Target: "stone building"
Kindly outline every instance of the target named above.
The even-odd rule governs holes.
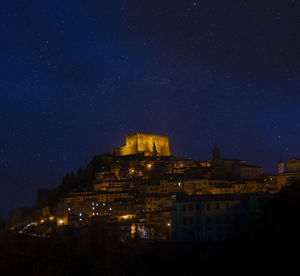
[[[117,148],[113,150],[113,154],[117,156],[122,156],[139,154],[143,154],[146,156],[156,155],[161,156],[169,156],[171,155],[169,147],[169,137],[160,135],[140,133],[136,133],[134,134],[126,135],[125,137],[126,141],[125,145]]]
[[[210,161],[212,172],[213,177],[217,178],[228,179],[251,180],[257,180],[261,177],[263,173],[263,169],[262,167],[246,164],[246,161],[234,158],[222,158],[219,149],[216,144],[215,145],[212,151],[212,160]]]
[[[289,184],[290,181],[296,180],[300,180],[300,158],[295,158],[293,159],[292,159],[286,163],[286,170],[276,176],[276,184],[279,190],[280,189],[284,187]]]
[[[211,195],[193,196],[177,198],[176,203],[176,207],[172,213],[172,221],[171,226],[172,236],[172,240],[179,241],[217,242],[236,238],[244,232],[252,221],[260,217],[262,208],[262,202],[264,195],[260,196],[256,195],[227,194],[229,195]]]

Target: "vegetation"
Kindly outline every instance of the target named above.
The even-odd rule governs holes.
[[[51,210],[55,207],[59,199],[65,196],[65,195],[73,190],[87,190],[91,189],[96,172],[107,169],[110,165],[111,156],[107,154],[94,156],[90,163],[89,163],[85,169],[79,168],[76,174],[72,172],[66,174],[63,178],[61,184],[57,188],[51,189],[39,189],[37,195],[37,199],[34,207],[40,209],[46,206],[49,206]]]
[[[37,198],[35,203],[33,207],[23,207],[18,209],[11,215],[9,223],[10,225],[14,225],[17,228],[26,225],[26,224],[39,219],[41,216],[43,208],[49,208],[49,212],[53,214],[57,205],[58,201],[63,197],[70,192],[74,190],[91,190],[93,185],[94,178],[96,173],[102,170],[107,170],[111,164],[112,156],[108,154],[94,156],[85,169],[79,168],[75,175],[72,171],[66,174],[62,179],[61,183],[58,187],[51,189],[40,188],[37,193]]]

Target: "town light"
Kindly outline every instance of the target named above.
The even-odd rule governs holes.
[[[49,216],[51,217],[49,218],[51,221],[55,219],[54,218],[53,216]]]
[[[59,221],[59,224],[63,224],[64,222],[63,218],[62,220],[61,218]]]

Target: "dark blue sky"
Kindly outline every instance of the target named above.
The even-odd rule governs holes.
[[[121,1],[79,0],[25,1],[2,2],[0,14],[1,41],[0,46],[0,122],[1,126],[0,153],[1,212],[3,216],[12,208],[32,204],[38,187],[53,187],[59,184],[62,176],[68,171],[86,166],[93,155],[107,152],[123,143],[125,134],[136,131],[169,135],[171,150],[174,154],[199,159],[209,159],[214,142],[218,143],[223,156],[241,158],[252,164],[263,165],[266,172],[274,172],[276,164],[281,155],[286,160],[300,155],[300,10],[299,1],[233,1],[143,0]]]

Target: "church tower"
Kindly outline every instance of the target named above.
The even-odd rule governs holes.
[[[220,159],[220,152],[219,148],[218,148],[216,143],[215,143],[212,153],[213,160]]]

